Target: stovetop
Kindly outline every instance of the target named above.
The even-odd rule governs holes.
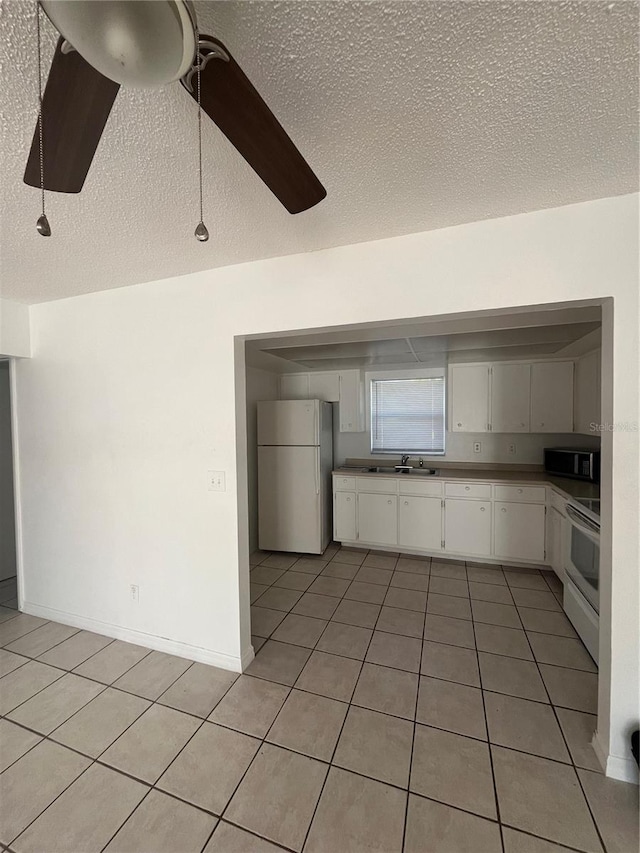
[[[580,505],[593,514],[600,517],[600,499],[578,498],[573,501]]]

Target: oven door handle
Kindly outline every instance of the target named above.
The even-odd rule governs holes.
[[[566,509],[567,514],[570,518],[577,526],[593,533],[599,535],[600,531],[600,527],[588,519],[583,515],[577,511],[569,504],[567,504]]]

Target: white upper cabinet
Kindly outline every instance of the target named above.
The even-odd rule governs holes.
[[[489,431],[489,364],[466,364],[464,365],[452,365],[449,369],[449,393],[451,397],[451,415],[449,429],[453,432],[468,432],[475,433]]]
[[[309,390],[309,374],[305,373],[297,373],[293,374],[283,374],[280,378],[280,399],[285,400],[289,400],[310,399]]]
[[[339,432],[360,432],[365,431],[363,395],[363,388],[359,369],[341,371],[283,374],[280,379],[280,399],[285,400],[312,399],[339,403]]]
[[[317,399],[328,402],[340,402],[340,381],[338,372],[324,372],[322,373],[309,373],[309,398],[313,399]]]
[[[348,370],[339,372],[339,406],[340,432],[360,432],[364,431],[363,403],[362,384],[359,370]]]
[[[530,410],[531,364],[496,364],[491,367],[490,419],[491,431],[505,433],[530,432]]]
[[[534,433],[573,433],[573,379],[574,365],[572,361],[566,362],[550,362],[532,363],[531,368],[531,422],[530,431]]]
[[[596,350],[576,360],[575,371],[574,402],[575,408],[575,431],[584,434],[594,434],[591,424],[600,422],[600,396],[601,392],[600,373],[600,350]]]

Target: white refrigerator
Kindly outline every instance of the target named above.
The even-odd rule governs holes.
[[[332,404],[316,400],[260,401],[257,409],[259,546],[261,550],[317,554],[321,554],[331,541],[332,525],[331,473],[333,465],[332,434]]]

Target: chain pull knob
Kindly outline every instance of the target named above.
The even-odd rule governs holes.
[[[51,228],[48,220],[46,214],[42,213],[37,220],[36,226],[39,234],[46,237],[51,236]]]
[[[195,229],[194,234],[198,241],[205,242],[209,240],[209,234],[208,230],[205,225],[201,220]]]

